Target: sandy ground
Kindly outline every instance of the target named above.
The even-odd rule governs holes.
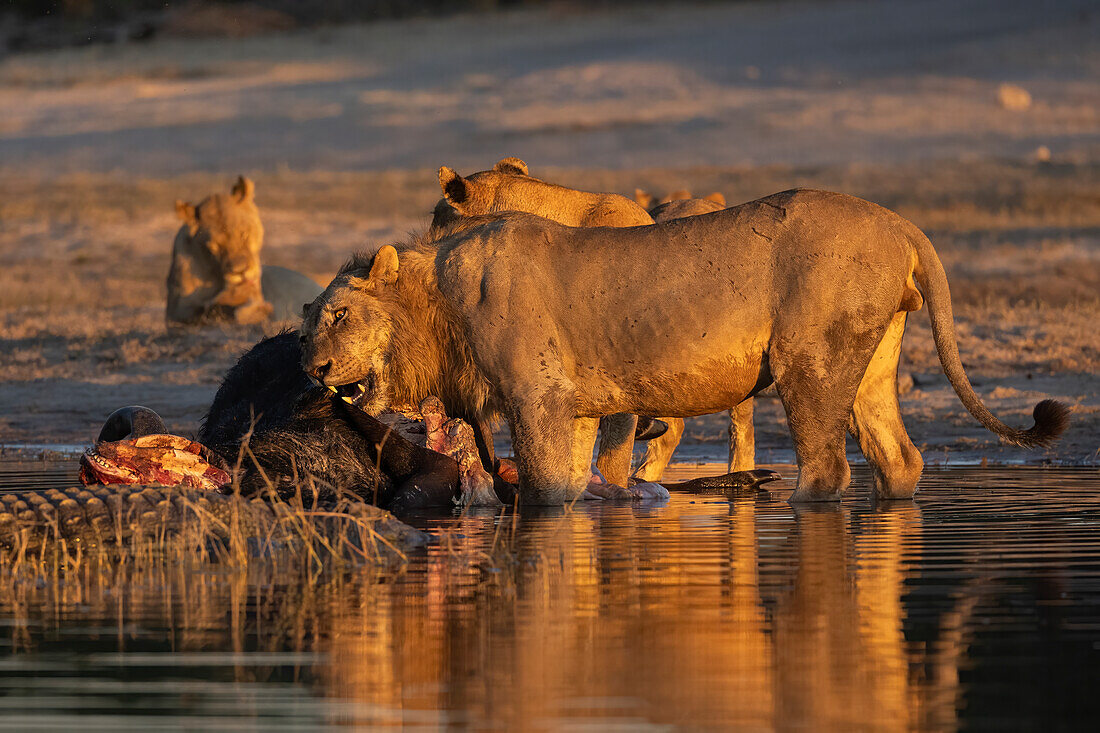
[[[243,173],[253,176],[266,231],[265,262],[304,270],[324,283],[352,249],[422,228],[439,193],[433,170],[443,162],[469,172],[518,154],[543,178],[593,190],[720,190],[734,203],[803,184],[856,194],[897,210],[931,234],[951,278],[964,364],[991,408],[1010,423],[1025,424],[1035,401],[1050,395],[1076,405],[1072,430],[1056,448],[1031,454],[1000,446],[963,409],[939,370],[925,312],[911,317],[903,359],[917,386],[902,399],[908,428],[929,461],[1100,461],[1100,45],[1100,16],[1085,2],[868,2],[860,1],[642,7],[630,16],[558,10],[396,22],[233,41],[172,41],[14,56],[0,60],[0,444],[85,444],[114,407],[139,402],[156,408],[176,431],[193,432],[226,367],[264,331],[256,329],[167,330],[162,319],[175,198],[197,200]],[[758,399],[759,461],[789,461],[790,445],[777,400]],[[723,453],[724,417],[692,420],[682,458],[712,460]],[[997,88],[1009,81],[1032,95],[1027,109],[1004,109]]]

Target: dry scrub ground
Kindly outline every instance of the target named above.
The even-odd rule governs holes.
[[[924,310],[911,317],[902,358],[917,384],[902,400],[908,428],[928,460],[1047,460],[1096,462],[1100,439],[1100,165],[985,162],[806,168],[785,167],[619,171],[559,170],[537,171],[552,180],[584,188],[629,192],[636,186],[662,191],[686,186],[700,192],[722,190],[732,203],[795,186],[815,186],[856,194],[895,209],[930,233],[951,278],[961,350],[971,378],[992,409],[1011,424],[1028,424],[1031,405],[1049,395],[1076,405],[1073,424],[1067,437],[1050,452],[1026,453],[1001,446],[963,410],[940,371]],[[171,202],[178,196],[194,199],[229,184],[225,177],[196,174],[166,180],[83,173],[34,184],[10,175],[0,178],[0,437],[5,444],[80,444],[90,442],[106,414],[123,404],[146,404],[164,415],[171,430],[192,433],[226,368],[263,333],[258,329],[169,330],[163,322],[164,281],[175,223]],[[265,262],[302,269],[324,283],[354,248],[400,237],[425,225],[438,191],[432,171],[277,174],[258,176],[257,197],[266,228]],[[778,401],[758,399],[757,437],[762,461],[790,460],[790,446]],[[723,455],[724,419],[713,415],[692,421],[682,459],[713,459]],[[645,283],[638,283],[638,298],[645,299]]]

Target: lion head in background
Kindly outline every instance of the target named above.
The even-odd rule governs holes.
[[[254,200],[254,183],[241,175],[228,194],[219,193],[208,196],[197,205],[176,201],[176,212],[182,222],[175,239],[167,285],[168,290],[166,316],[169,322],[192,324],[212,320],[254,324],[271,316],[272,306],[264,300],[261,288],[260,250],[263,242],[263,229]]]
[[[727,207],[725,196],[719,192],[713,192],[700,198],[694,197],[691,192],[685,189],[674,190],[663,197],[658,196],[640,188],[636,188],[634,197],[635,201],[652,215],[661,207],[676,202],[690,202],[680,206],[688,206],[683,210],[689,212],[683,215],[695,215],[723,209]]]
[[[634,226],[652,224],[653,220],[644,209],[632,200],[618,194],[582,191],[546,182],[530,175],[527,164],[519,158],[507,157],[496,163],[492,169],[474,173],[464,177],[445,165],[439,169],[438,174],[442,197],[433,211],[432,232],[454,224],[459,218],[492,214],[508,211],[528,212],[570,226]]]

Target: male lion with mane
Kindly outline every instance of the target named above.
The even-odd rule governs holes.
[[[924,461],[904,430],[897,396],[896,373],[906,316],[927,298],[937,352],[947,377],[968,411],[1003,440],[1025,447],[1049,444],[1065,430],[1069,409],[1054,400],[1042,400],[1034,410],[1035,425],[1027,430],[1012,429],[989,412],[968,381],[957,349],[947,277],[931,242],[914,224],[877,205],[844,194],[794,189],[718,212],[634,228],[574,228],[518,212],[475,218],[402,249],[384,245],[372,258],[354,258],[303,313],[303,370],[375,413],[395,401],[414,402],[436,392],[451,413],[486,416],[499,411],[509,419],[519,472],[521,500],[527,504],[561,504],[577,496],[586,486],[598,417],[618,413],[687,417],[727,410],[774,382],[785,410],[800,469],[791,502],[837,501],[851,480],[845,453],[845,430],[851,430],[873,470],[875,495],[884,499],[913,496]],[[635,288],[646,282],[648,298],[639,306]]]

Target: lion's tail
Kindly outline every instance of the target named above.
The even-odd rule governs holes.
[[[1066,429],[1069,419],[1069,407],[1055,400],[1047,399],[1036,404],[1033,414],[1035,424],[1026,430],[1009,427],[990,412],[975,392],[964,370],[959,353],[954,326],[951,299],[946,275],[941,262],[930,241],[917,227],[910,225],[912,229],[908,237],[917,254],[917,262],[913,274],[928,303],[932,330],[941,364],[958,397],[970,413],[989,430],[1000,436],[1003,441],[1027,448],[1048,445],[1058,438]]]

